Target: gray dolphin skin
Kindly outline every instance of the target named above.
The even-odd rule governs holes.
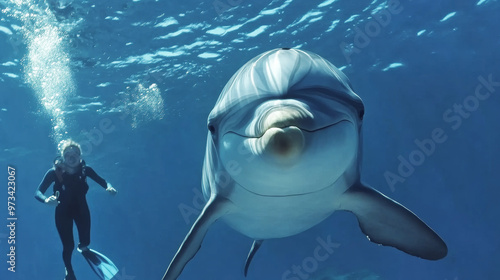
[[[357,218],[362,232],[374,243],[394,247],[411,255],[430,260],[437,260],[447,256],[447,246],[439,236],[413,213],[400,204],[360,182],[361,147],[361,129],[364,110],[363,102],[353,90],[346,76],[337,68],[317,54],[297,49],[282,48],[266,52],[252,59],[237,71],[226,85],[208,118],[208,133],[202,178],[202,190],[207,203],[178,250],[164,275],[163,280],[176,280],[188,262],[195,256],[210,225],[219,218],[237,231],[255,240],[246,261],[245,274],[254,255],[265,239],[288,237],[304,231],[318,224],[338,210],[351,211]]]

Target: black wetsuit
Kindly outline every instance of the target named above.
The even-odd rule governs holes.
[[[54,182],[53,194],[59,190],[59,196],[58,201],[60,202],[56,208],[55,217],[56,226],[63,245],[63,260],[68,273],[73,273],[73,269],[71,263],[71,256],[74,248],[73,229],[73,220],[77,227],[79,238],[79,247],[84,247],[90,245],[90,214],[86,199],[86,194],[89,188],[85,178],[88,176],[104,188],[107,188],[107,182],[96,173],[91,167],[82,165],[75,174],[70,174],[66,172],[57,174],[54,168],[47,171],[35,194],[35,198],[44,203],[46,198],[44,194],[50,185]],[[61,176],[62,182],[57,176]]]

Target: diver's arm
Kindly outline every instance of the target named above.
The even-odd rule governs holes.
[[[111,184],[107,182],[101,177],[90,167],[86,166],[86,171],[87,176],[94,180],[97,183],[102,186],[105,190],[114,195],[115,194],[117,193],[116,189],[113,188]]]
[[[49,169],[51,170],[48,170],[37,189],[35,193],[35,198],[39,201],[43,203],[45,203],[47,198],[44,194],[50,185],[54,182],[55,182],[56,176],[54,169]]]
[[[85,168],[85,174],[101,186],[105,189],[107,188],[107,184],[106,180],[99,176],[91,167],[87,166]]]
[[[88,177],[89,177],[105,189],[108,187],[106,180],[99,176],[91,167],[87,166],[85,168],[85,172]]]

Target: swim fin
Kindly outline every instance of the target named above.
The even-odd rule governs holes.
[[[96,274],[103,280],[110,280],[118,273],[118,269],[111,260],[102,254],[92,249],[88,249],[81,252],[81,253],[87,261]]]

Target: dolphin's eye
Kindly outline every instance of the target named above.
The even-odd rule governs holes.
[[[213,135],[215,132],[215,127],[212,125],[208,125],[208,129]]]
[[[364,114],[364,109],[363,109],[359,112],[359,116],[360,120],[363,120]]]

